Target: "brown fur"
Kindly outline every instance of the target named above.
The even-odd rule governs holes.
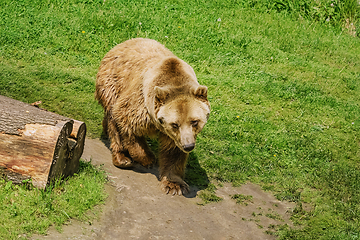
[[[116,46],[106,54],[101,63],[97,77],[95,97],[104,108],[103,129],[110,137],[113,162],[115,166],[123,168],[130,167],[136,162],[146,166],[152,164],[155,159],[154,155],[149,148],[146,142],[146,137],[158,136],[160,143],[160,154],[159,159],[160,177],[162,188],[166,193],[181,194],[188,191],[188,186],[183,179],[188,155],[195,145],[196,136],[203,128],[207,120],[210,111],[210,107],[207,97],[207,88],[198,84],[194,71],[189,65],[174,55],[162,45],[154,40],[137,38],[130,40]]]

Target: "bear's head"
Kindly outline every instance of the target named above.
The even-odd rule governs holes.
[[[205,86],[199,85],[192,88],[184,93],[183,89],[159,87],[155,87],[155,98],[156,104],[155,119],[159,129],[173,140],[178,148],[187,153],[194,149],[197,135],[203,128],[206,123],[210,113],[210,105],[207,99],[207,87]]]

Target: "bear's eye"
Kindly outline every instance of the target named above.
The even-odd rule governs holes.
[[[194,128],[195,127],[197,126],[199,121],[197,120],[193,120],[192,122],[191,120],[191,124]]]
[[[158,120],[160,124],[163,124],[164,123],[163,118],[159,118]]]
[[[175,123],[173,123],[171,124],[172,128],[177,129],[179,128],[179,125]]]

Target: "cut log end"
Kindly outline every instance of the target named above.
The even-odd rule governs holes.
[[[78,160],[82,155],[84,149],[86,133],[86,124],[82,122],[75,120],[74,121],[74,126],[71,135],[70,133],[70,138],[68,138],[68,144],[71,145],[71,148],[69,156],[69,160],[70,160],[66,166],[65,172],[68,176],[73,174],[78,170],[79,166],[79,162]]]
[[[85,123],[59,116],[54,124],[42,124],[30,122],[25,125],[24,129],[18,130],[18,134],[13,134],[4,132],[0,132],[0,174],[6,177],[15,183],[20,183],[24,180],[31,178],[33,185],[43,189],[52,181],[56,178],[63,177],[67,177],[73,175],[79,169],[79,160],[83,152],[86,132],[86,127]],[[0,117],[0,125],[11,122],[11,118],[18,119],[20,118],[25,119],[20,116],[24,111],[10,111],[5,122]],[[8,110],[15,104],[20,110],[24,103],[8,98],[3,103],[0,95],[0,104],[10,104]],[[56,118],[56,114],[48,112],[52,121]],[[41,118],[46,118],[47,112],[41,111]],[[36,119],[36,111],[34,109],[32,119]],[[30,107],[36,108],[26,104],[26,110]],[[1,106],[6,111],[7,107]]]

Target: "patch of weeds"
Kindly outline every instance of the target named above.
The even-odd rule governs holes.
[[[237,194],[235,194],[231,196],[231,199],[237,200],[236,201],[237,204],[241,204],[247,206],[251,201],[252,203],[253,196],[249,195]]]
[[[202,202],[197,204],[202,205],[203,205],[214,202],[218,202],[224,199],[222,199],[222,198],[215,195],[216,194],[207,190],[202,190],[199,194],[198,196],[202,199]]]
[[[213,184],[209,184],[207,188],[199,192],[198,196],[202,201],[197,205],[204,205],[209,203],[218,202],[222,200],[223,200],[223,198],[216,196],[215,192],[216,190],[216,186]]]
[[[294,188],[289,188],[279,193],[275,194],[276,198],[281,201],[299,202],[301,196],[301,192]]]
[[[253,221],[257,223],[260,222],[260,219],[251,219],[253,218],[249,219],[249,221]]]
[[[266,233],[273,236],[278,236],[282,234],[278,232],[281,231],[285,231],[289,229],[289,226],[286,224],[281,224],[277,225],[271,224],[267,227],[269,228],[264,232]]]
[[[296,224],[300,225],[303,224],[305,220],[306,221],[310,220],[311,213],[307,212],[304,210],[301,202],[297,202],[296,206],[295,207],[292,212],[291,218],[295,225]]]
[[[301,202],[297,202],[297,203],[294,209],[293,210],[293,215],[298,215],[298,214],[302,215],[307,212],[304,210]]]
[[[268,213],[264,215],[269,218],[276,220],[283,221],[284,221],[282,217],[277,213]]]
[[[268,9],[272,9],[279,12],[286,12],[291,15],[292,15],[294,19],[301,19],[305,18],[321,22],[325,24],[331,24],[335,26],[344,26],[348,29],[352,27],[354,32],[355,27],[351,26],[355,24],[359,17],[360,8],[358,1],[354,0],[338,1],[321,0],[317,1],[305,0],[300,1],[298,0],[281,0],[277,1],[262,0],[255,3],[262,5]]]

